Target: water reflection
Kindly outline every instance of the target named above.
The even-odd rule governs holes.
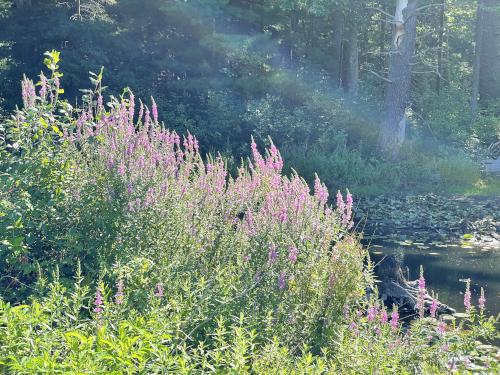
[[[426,278],[428,289],[438,294],[440,300],[454,308],[459,312],[463,312],[463,295],[465,288],[465,283],[459,280],[471,278],[471,290],[474,304],[477,305],[481,286],[485,291],[487,302],[487,313],[496,315],[500,313],[500,250],[489,250],[478,248],[462,248],[453,246],[445,247],[430,246],[427,250],[409,246],[384,245],[371,248],[372,260],[376,262],[380,261],[385,254],[402,254],[403,268],[407,267],[409,275],[411,280],[418,278],[420,265],[424,266],[424,274]]]

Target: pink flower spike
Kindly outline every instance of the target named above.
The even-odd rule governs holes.
[[[380,317],[380,322],[384,324],[388,322],[388,315],[386,310],[384,308],[381,312]]]
[[[268,265],[271,266],[276,262],[278,255],[275,244],[271,244],[269,247],[268,260]]]
[[[446,329],[446,323],[444,321],[440,320],[439,325],[438,323],[437,331],[440,336],[444,336]]]
[[[470,284],[470,280],[467,280],[466,283],[466,290],[464,294],[464,305],[467,313],[469,313],[471,309],[471,299]]]
[[[395,331],[398,329],[399,323],[398,325],[399,316],[396,306],[391,314],[391,319],[390,324],[394,332]]]
[[[478,301],[478,305],[481,310],[484,310],[486,302],[486,300],[484,290],[485,289],[481,288],[481,294]]]
[[[294,246],[293,246],[289,248],[289,259],[291,263],[296,263],[296,262],[298,258],[298,249]]]
[[[94,305],[95,306],[93,311],[97,314],[100,314],[103,310],[101,306],[103,305],[103,300],[101,292],[99,288],[97,288],[95,296]]]
[[[342,213],[343,214],[345,210],[345,206],[342,194],[341,195],[340,189],[337,193],[336,197],[337,201],[337,205],[338,211]]]
[[[158,124],[158,110],[157,105],[153,97],[151,97],[152,103],[152,110],[153,120],[155,124]]]
[[[430,307],[430,315],[432,318],[436,318],[436,312],[438,307],[438,303],[436,299],[434,298],[433,297],[432,303]]]

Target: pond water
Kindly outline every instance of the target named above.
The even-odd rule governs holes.
[[[428,290],[433,291],[439,295],[439,300],[454,308],[459,312],[464,312],[463,295],[465,288],[465,283],[459,280],[464,279],[471,279],[471,289],[473,302],[476,306],[480,291],[480,287],[484,288],[487,301],[487,313],[495,315],[500,314],[500,249],[465,248],[455,245],[423,246],[399,246],[392,244],[385,244],[375,245],[371,244],[370,249],[372,260],[376,263],[382,259],[384,255],[398,254],[402,256],[403,269],[405,274],[409,273],[409,280],[418,279],[420,265],[423,266]]]

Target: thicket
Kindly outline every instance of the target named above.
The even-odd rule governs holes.
[[[410,327],[402,327],[397,310],[388,311],[367,293],[373,285],[370,265],[364,266],[367,254],[352,231],[352,195],[336,194],[336,209],[328,204],[328,190],[316,175],[313,193],[297,174],[283,175],[283,158],[273,144],[261,155],[255,142],[251,142],[252,159],[243,162],[235,175],[229,174],[223,157],[200,157],[198,141],[189,133],[183,138],[161,125],[155,101],[149,106],[137,101],[128,89],[120,97],[105,99],[102,95],[102,73],[91,75],[93,89],[85,91],[79,108],[60,98],[63,93],[58,52],[52,51],[44,61],[51,75],[41,75],[38,83],[23,79],[23,106],[0,128],[0,276],[2,292],[0,299],[0,371],[8,373],[71,372],[152,373],[178,372],[281,373],[437,373],[450,369],[481,368],[495,372],[499,366],[486,343],[495,338],[495,319],[484,316],[484,296],[474,308],[467,288],[465,303],[466,313],[463,321],[438,321],[435,316],[420,319]],[[419,285],[423,296],[426,283],[422,276]]]

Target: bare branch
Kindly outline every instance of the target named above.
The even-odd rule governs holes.
[[[368,69],[366,70],[382,80],[389,83],[393,83],[392,81],[387,78],[382,76],[376,72],[370,69]]]

